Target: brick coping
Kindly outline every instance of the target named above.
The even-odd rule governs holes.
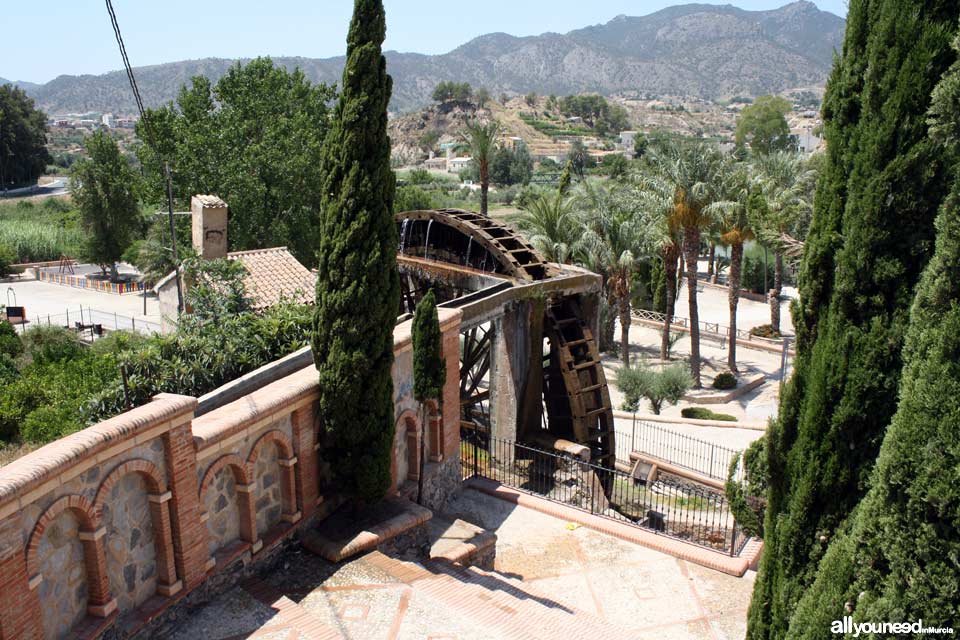
[[[44,489],[51,490],[75,476],[67,473],[75,465],[91,466],[114,455],[113,448],[122,445],[128,447],[158,436],[153,430],[166,431],[178,424],[184,416],[192,415],[197,403],[195,398],[172,394],[158,394],[151,402],[50,443],[0,468],[0,508],[15,499],[20,498],[20,509],[25,507],[34,499],[29,490],[49,482],[54,485]]]
[[[474,477],[464,482],[464,486],[499,499],[566,521],[576,523],[606,534],[736,577],[743,577],[750,568],[755,567],[763,548],[763,542],[751,539],[744,547],[740,555],[732,557],[722,553],[699,547],[690,543],[660,535],[650,531],[595,515],[505,486],[489,479]]]

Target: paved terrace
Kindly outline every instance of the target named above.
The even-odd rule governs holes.
[[[519,638],[555,638],[618,637],[666,640],[743,638],[753,573],[737,578],[467,489],[452,502],[448,512],[495,531],[498,537],[495,572],[443,569],[438,565],[424,566],[376,552],[334,565],[298,549],[288,553],[274,573],[243,583],[178,622],[170,637],[176,640],[199,638],[272,640],[302,638],[476,640]]]

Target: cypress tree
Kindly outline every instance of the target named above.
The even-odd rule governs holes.
[[[415,312],[412,331],[414,382],[413,394],[416,400],[420,402],[440,398],[446,378],[445,362],[441,353],[442,339],[434,293],[432,288],[417,305]]]
[[[936,250],[918,286],[904,351],[904,364],[897,412],[886,432],[867,495],[857,509],[849,528],[828,549],[813,585],[801,601],[790,627],[791,638],[827,638],[831,622],[851,613],[855,622],[924,620],[924,626],[952,626],[960,615],[960,576],[956,562],[960,547],[960,440],[955,428],[960,422],[960,179],[955,178],[953,189],[938,218]],[[960,152],[960,64],[955,63],[934,93],[934,137],[946,143],[946,156],[955,162]],[[953,48],[960,49],[960,38],[956,39]]]
[[[779,419],[770,426],[768,449],[769,484],[765,551],[750,608],[748,638],[782,638],[799,599],[813,581],[818,563],[837,529],[863,496],[884,432],[894,412],[902,365],[901,352],[914,288],[932,252],[935,214],[947,189],[947,169],[937,144],[929,140],[925,117],[933,87],[956,56],[949,46],[960,4],[956,0],[859,0],[850,3],[844,48],[833,69],[823,107],[829,156],[817,192],[815,212],[801,273],[801,306],[797,318],[798,354],[794,373],[781,401]]]
[[[831,622],[851,613],[856,622],[878,621],[911,622],[922,618],[925,626],[954,626],[960,615],[960,575],[956,560],[960,552],[960,439],[956,430],[960,420],[960,208],[960,183],[956,184],[950,201],[938,221],[939,234],[936,253],[919,287],[908,336],[898,411],[887,430],[872,479],[872,487],[856,511],[849,532],[837,538],[821,562],[816,581],[801,601],[790,628],[790,638],[827,638]]]
[[[393,87],[381,49],[386,33],[385,14],[381,0],[356,0],[347,42],[347,59],[333,124],[325,143],[322,161],[323,188],[318,275],[312,346],[319,375],[320,413],[328,438],[326,452],[336,482],[345,496],[368,502],[381,499],[389,488],[394,416],[391,370],[393,359],[393,330],[400,303],[399,280],[396,264],[398,237],[392,214],[396,178],[390,167],[390,143],[387,133],[387,107]]]
[[[413,324],[412,339],[413,344],[414,398],[421,403],[420,438],[420,471],[418,475],[418,504],[422,498],[425,455],[425,429],[427,418],[425,402],[432,399],[437,400],[441,398],[446,378],[445,362],[442,356],[442,335],[435,300],[434,292],[432,288],[416,306]]]

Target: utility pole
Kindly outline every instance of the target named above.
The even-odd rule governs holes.
[[[178,300],[178,316],[182,314],[184,310],[184,302],[181,279],[180,278],[180,265],[178,255],[176,240],[176,234],[174,218],[172,187],[172,181],[170,172],[169,163],[165,161],[164,166],[167,184],[168,208],[168,216],[171,235],[172,255],[174,266]]]

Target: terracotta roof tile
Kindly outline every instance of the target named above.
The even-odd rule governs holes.
[[[256,311],[277,305],[282,300],[306,304],[313,303],[315,295],[316,276],[305,267],[284,247],[228,253],[228,259],[239,262],[244,266],[247,272],[245,283],[248,295],[253,299],[252,306]]]

